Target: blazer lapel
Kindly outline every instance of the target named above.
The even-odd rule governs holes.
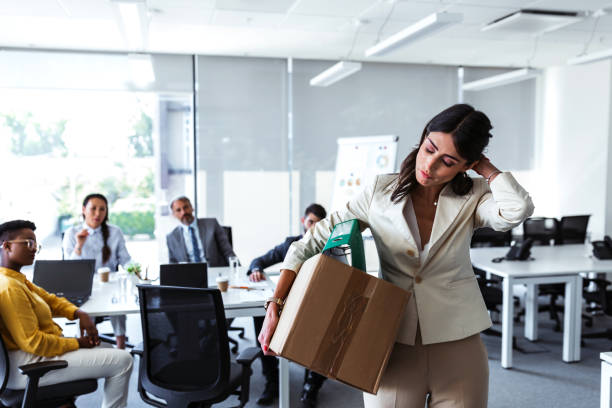
[[[406,198],[397,203],[391,202],[389,199],[387,207],[383,212],[385,216],[390,220],[397,231],[401,234],[402,238],[406,239],[409,243],[411,247],[417,249],[416,241],[413,236],[409,228],[406,220],[403,213],[403,209],[406,202]],[[418,254],[418,251],[415,252]]]
[[[471,194],[471,192],[462,196],[459,196],[454,193],[449,183],[443,189],[439,197],[430,239],[430,248],[433,249],[436,244],[456,219],[464,205],[466,204]]]
[[[186,245],[183,234],[183,230],[181,226],[179,226],[173,231],[174,238],[176,241],[178,250],[182,252],[183,260],[180,262],[189,262],[189,256],[187,250]]]

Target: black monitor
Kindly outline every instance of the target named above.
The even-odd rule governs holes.
[[[95,259],[84,259],[82,260],[37,260],[34,265],[33,283],[49,292],[61,297],[65,297],[70,301],[78,306],[86,301],[91,294],[95,265]]]
[[[192,287],[197,288],[207,288],[208,286],[207,263],[181,263],[177,264],[160,264],[160,285],[167,286]]]

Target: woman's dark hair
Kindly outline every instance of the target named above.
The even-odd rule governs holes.
[[[102,260],[103,264],[107,262],[111,255],[111,250],[107,243],[109,236],[109,229],[107,224],[109,212],[108,207],[108,201],[104,195],[98,193],[94,193],[86,196],[83,202],[82,206],[86,207],[87,203],[92,199],[98,199],[102,200],[106,204],[107,210],[104,218],[101,224],[101,229],[103,240],[104,245],[102,249]],[[82,217],[85,217],[84,213]]]
[[[446,109],[435,116],[428,122],[423,131],[419,144],[402,162],[399,175],[391,195],[391,201],[398,203],[417,187],[416,171],[415,167],[418,150],[430,132],[441,132],[451,134],[455,148],[461,157],[466,159],[468,165],[479,159],[492,136],[489,132],[492,128],[490,121],[486,115],[467,104],[456,104]],[[459,172],[450,182],[454,193],[458,195],[465,195],[471,190],[473,183],[472,179],[464,172]]]

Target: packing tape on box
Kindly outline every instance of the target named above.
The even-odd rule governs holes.
[[[313,370],[330,378],[335,379],[346,352],[349,346],[375,287],[375,284],[368,285],[367,275],[354,274],[348,282],[345,290],[332,317],[331,322],[326,332],[324,338],[332,340],[321,344],[312,362],[311,366]]]

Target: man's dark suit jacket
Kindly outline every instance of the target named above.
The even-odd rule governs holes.
[[[236,256],[229,241],[226,233],[215,218],[200,218],[197,222],[201,242],[204,247],[204,253],[209,267],[225,266],[229,265],[228,258],[231,256]],[[177,226],[172,232],[167,235],[167,245],[169,253],[169,263],[190,262],[183,234],[183,230],[182,226]]]
[[[284,242],[276,246],[272,249],[262,256],[255,258],[251,263],[247,275],[250,275],[253,269],[258,269],[262,271],[267,267],[283,261],[292,243],[301,239],[302,235],[297,236],[291,236],[286,238]]]

